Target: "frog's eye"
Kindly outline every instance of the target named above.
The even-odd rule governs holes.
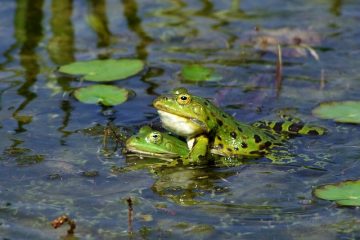
[[[191,96],[188,94],[180,94],[179,96],[178,94],[177,101],[178,103],[182,105],[185,105],[190,103],[191,101]]]
[[[151,143],[157,144],[161,143],[162,139],[162,136],[160,132],[154,131],[155,132],[151,132],[147,137],[147,141]]]

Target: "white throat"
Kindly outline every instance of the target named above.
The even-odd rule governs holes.
[[[193,136],[201,132],[202,130],[200,126],[190,119],[173,114],[159,110],[158,109],[158,113],[165,128],[173,132],[178,135],[188,137]]]

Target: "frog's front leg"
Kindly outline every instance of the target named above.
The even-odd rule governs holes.
[[[188,146],[190,150],[189,157],[188,156],[190,163],[200,163],[202,159],[206,157],[208,151],[209,139],[204,135],[200,135],[195,138],[189,139],[188,142]]]

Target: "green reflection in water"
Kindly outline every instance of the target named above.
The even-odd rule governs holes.
[[[216,20],[218,22],[212,27],[215,29],[216,29],[229,23],[225,20],[218,17],[215,13],[214,9],[214,5],[212,1],[206,0],[202,0],[203,6],[203,7],[199,12],[198,10],[197,15],[199,15],[203,17],[205,17]]]
[[[110,45],[111,35],[111,33],[108,27],[108,22],[106,12],[106,1],[104,0],[91,0],[89,5],[90,7],[89,11],[90,11],[87,17],[87,20],[91,28],[94,30],[98,37],[98,42],[97,46],[100,47],[106,47]]]
[[[124,15],[126,19],[127,23],[128,26],[130,30],[137,34],[140,39],[140,42],[136,48],[136,51],[138,56],[137,57],[144,60],[147,58],[148,54],[146,49],[149,43],[152,42],[152,38],[145,32],[142,26],[142,21],[140,17],[138,15],[138,8],[137,4],[135,0],[122,0],[122,3],[124,7]]]
[[[333,0],[332,3],[331,7],[330,8],[330,12],[337,16],[340,16],[341,15],[341,11],[343,3],[343,0]]]
[[[22,126],[32,122],[32,116],[18,115],[31,101],[37,97],[37,95],[29,89],[36,83],[36,78],[40,70],[40,67],[37,61],[38,57],[36,49],[43,36],[42,24],[43,15],[42,10],[43,4],[43,0],[18,0],[17,5],[15,19],[15,36],[17,43],[20,47],[20,63],[25,70],[25,81],[17,91],[19,95],[24,97],[25,99],[13,113],[13,117],[17,120],[18,124],[17,132],[22,132],[27,130]]]
[[[58,128],[58,132],[59,131],[63,134],[60,140],[60,144],[62,145],[66,145],[66,141],[65,138],[73,133],[72,131],[67,131],[66,129],[71,119],[71,114],[74,109],[71,104],[70,101],[66,100],[63,100],[61,103],[61,109],[64,113],[64,115],[61,126]]]
[[[75,61],[74,54],[74,32],[72,23],[71,19],[73,8],[73,0],[65,0],[59,1],[53,0],[51,6],[52,16],[50,20],[50,24],[52,33],[53,34],[49,41],[48,46],[48,51],[51,59],[55,64],[62,65]]]
[[[214,5],[213,5],[212,1],[206,0],[202,0],[203,6],[202,10],[200,11],[203,12],[205,14],[209,14],[213,12]]]
[[[75,61],[74,33],[74,29],[72,20],[73,6],[73,0],[63,0],[61,1],[53,0],[51,6],[51,11],[52,15],[50,20],[50,24],[52,35],[49,41],[47,48],[50,58],[52,62],[58,65],[62,65],[70,63]],[[59,108],[63,111],[64,115],[62,120],[61,125],[57,130],[63,134],[59,140],[61,145],[66,145],[66,137],[70,135],[72,132],[66,130],[71,118],[73,108],[69,100],[62,100]],[[63,92],[69,91],[73,88],[71,86],[71,82],[68,78],[62,77],[58,77],[53,80],[57,82],[55,83],[60,86]],[[49,79],[50,82],[53,79]]]
[[[164,169],[157,173],[157,179],[151,188],[153,192],[163,197],[170,199],[179,205],[188,206],[207,203],[204,201],[200,200],[201,197],[210,193],[217,194],[223,193],[229,190],[225,187],[218,186],[217,182],[221,179],[225,179],[235,174],[233,171],[223,172],[213,170],[215,169],[205,168],[193,168],[179,167],[177,168],[172,168]]]
[[[188,9],[186,9],[187,5],[184,1],[179,0],[175,0],[173,1],[172,1],[170,6],[166,8],[162,8],[153,13],[155,15],[164,18],[166,18],[155,25],[158,27],[162,27],[171,26],[178,27],[176,26],[190,27],[189,24],[190,20],[189,16],[194,13]]]

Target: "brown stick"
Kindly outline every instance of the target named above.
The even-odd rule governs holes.
[[[277,49],[277,55],[276,70],[276,74],[275,78],[276,82],[275,83],[276,90],[276,94],[278,97],[281,89],[282,81],[282,52],[280,44],[278,44]]]
[[[103,144],[103,148],[106,149],[107,147],[107,140],[110,135],[111,131],[111,130],[106,127],[104,130]]]
[[[133,228],[132,224],[133,220],[133,204],[131,199],[130,196],[127,200],[128,206],[128,233],[131,234],[133,233]]]
[[[325,86],[325,70],[323,69],[321,69],[320,78],[320,90],[323,90]]]

